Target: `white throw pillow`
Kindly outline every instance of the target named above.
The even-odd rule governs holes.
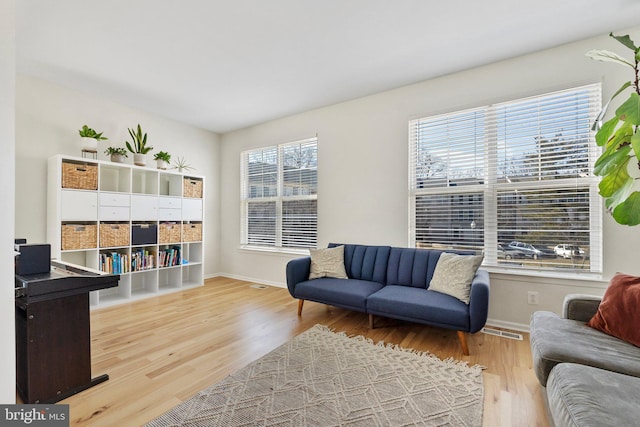
[[[348,279],[346,272],[344,262],[344,246],[338,246],[334,248],[314,249],[310,249],[311,263],[309,279],[313,279],[325,277],[340,278]]]
[[[452,296],[469,305],[471,283],[475,275],[483,260],[483,255],[473,256],[456,254],[443,252],[440,257],[436,265],[433,276],[428,289]]]

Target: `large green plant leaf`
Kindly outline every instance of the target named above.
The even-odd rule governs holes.
[[[633,186],[633,179],[630,179],[623,184],[618,190],[609,197],[605,199],[605,205],[607,209],[611,210],[624,201],[631,194]]]
[[[627,167],[631,157],[627,156],[626,159],[619,163],[615,168],[615,169],[605,176],[599,184],[600,195],[604,197],[610,197],[629,182],[634,182],[627,170]]]
[[[596,162],[594,168],[594,174],[598,176],[605,176],[615,170],[619,164],[625,161],[628,161],[629,155],[631,149],[630,145],[626,145],[618,148],[614,146],[602,153]]]
[[[608,34],[616,40],[631,50],[635,53],[638,51],[638,47],[636,47],[634,43],[631,39],[629,35],[617,36],[612,33]]]
[[[598,131],[595,136],[596,142],[599,147],[605,145],[613,133],[619,121],[617,117],[613,117],[602,125],[602,126]]]
[[[601,110],[600,112],[594,121],[591,128],[592,131],[599,131],[601,127],[601,124],[608,110],[610,104],[612,100],[625,90],[632,85],[632,81],[627,81],[616,91],[610,99]]]
[[[635,133],[631,136],[630,142],[637,159],[640,161],[640,128],[636,129]]]
[[[616,111],[616,116],[621,120],[634,125],[640,125],[640,96],[636,92],[632,92],[629,97]]]
[[[640,192],[636,191],[629,195],[629,196],[624,202],[619,204],[614,208],[612,213],[614,218],[618,223],[632,226],[640,224]]]
[[[608,141],[605,146],[607,149],[612,148],[616,148],[625,144],[630,144],[632,136],[634,132],[632,124],[627,122],[621,122],[621,124],[615,131]]]
[[[625,58],[613,52],[605,50],[592,50],[588,52],[587,51],[586,56],[592,59],[602,61],[609,62],[613,62],[628,66],[635,70],[635,66]]]

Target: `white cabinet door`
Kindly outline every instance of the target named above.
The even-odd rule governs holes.
[[[101,221],[128,221],[130,217],[130,195],[128,194],[105,192],[99,194],[99,202],[100,206],[99,211],[99,216]]]
[[[128,221],[130,217],[130,208],[127,206],[100,206],[100,221]]]
[[[181,198],[179,197],[161,197],[163,196],[159,197],[159,208],[178,209],[182,208],[181,207]]]
[[[61,190],[61,221],[97,221],[98,215],[98,197],[97,192],[68,190]]]
[[[162,221],[180,221],[182,218],[182,210],[180,209],[158,208],[158,219]]]
[[[202,199],[182,199],[182,219],[186,221],[202,221],[203,215],[203,208]]]
[[[142,220],[158,220],[158,196],[140,195],[131,195],[131,218],[133,221]]]
[[[129,194],[102,192],[99,196],[99,200],[100,206],[123,206],[130,207],[130,198]]]

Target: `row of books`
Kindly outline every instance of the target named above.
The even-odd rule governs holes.
[[[155,252],[153,252],[146,250],[140,249],[138,250],[132,250],[131,257],[131,271],[139,271],[144,270],[151,269],[155,267],[155,262],[156,256]]]
[[[127,273],[131,271],[141,271],[155,268],[157,258],[157,263],[158,267],[167,267],[180,265],[183,262],[181,258],[181,250],[179,246],[173,246],[173,247],[161,250],[156,257],[156,253],[148,250],[138,250],[132,251],[130,263],[128,254],[115,252],[109,253],[101,253],[99,263],[100,270],[111,274],[120,274]]]
[[[128,255],[115,252],[111,253],[101,253],[99,262],[100,264],[100,270],[112,274],[121,274],[129,272],[129,266]]]
[[[181,248],[178,246],[172,246],[172,247],[160,251],[158,257],[158,263],[159,267],[167,267],[171,266],[180,265],[181,261]]]

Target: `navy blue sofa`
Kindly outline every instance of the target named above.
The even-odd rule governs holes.
[[[287,288],[293,297],[299,299],[297,315],[301,315],[304,299],[369,314],[369,327],[374,328],[374,315],[403,320],[456,330],[465,356],[469,354],[465,333],[474,333],[483,328],[487,320],[490,282],[487,270],[478,269],[471,286],[470,301],[468,305],[454,297],[428,289],[436,265],[442,251],[434,250],[345,244],[344,261],[348,279],[324,278],[308,280],[310,269],[310,256],[289,261],[286,268]],[[331,248],[339,245],[330,243]]]

